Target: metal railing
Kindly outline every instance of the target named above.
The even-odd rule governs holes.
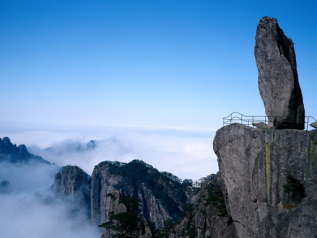
[[[269,126],[268,127],[273,124],[273,117],[271,116],[253,116],[245,115],[241,113],[237,112],[234,112],[229,115],[230,116],[224,117],[223,118],[223,126],[229,125],[235,123],[237,123],[253,127],[258,123],[263,123]],[[313,129],[310,125],[311,123],[316,122],[316,119],[314,117],[310,116],[305,116],[305,128],[306,130],[310,130]]]

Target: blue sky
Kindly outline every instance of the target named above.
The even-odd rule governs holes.
[[[299,75],[307,114],[317,116],[316,100],[317,82],[315,77],[317,49],[316,13],[317,5],[314,1],[222,1],[200,0],[154,0],[132,1],[110,0],[29,1],[0,0],[0,123],[12,126],[111,126],[198,129],[214,130],[222,125],[221,118],[233,111],[238,111],[248,114],[264,115],[264,108],[258,92],[257,81],[257,72],[253,51],[256,26],[260,18],[266,15],[278,18],[280,24],[286,34],[294,40],[296,49]]]

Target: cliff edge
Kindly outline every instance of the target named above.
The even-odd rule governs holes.
[[[214,141],[214,150],[217,155],[221,176],[224,181],[228,196],[228,209],[233,220],[239,238],[297,238],[316,237],[317,231],[317,216],[316,212],[317,206],[317,131],[262,129],[253,128],[238,124],[233,124],[222,128],[217,132]]]

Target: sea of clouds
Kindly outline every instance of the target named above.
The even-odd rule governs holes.
[[[128,162],[134,159],[140,159],[150,164],[161,171],[168,171],[183,179],[190,178],[195,180],[218,171],[216,158],[212,151],[212,132],[198,131],[164,130],[128,128],[80,129],[39,130],[29,129],[0,129],[0,137],[8,136],[14,144],[25,144],[31,152],[55,164],[51,165],[35,164],[17,165],[0,163],[0,181],[7,180],[10,184],[8,193],[0,193],[0,221],[1,237],[12,238],[30,237],[35,238],[100,238],[100,230],[88,220],[84,212],[72,213],[72,208],[77,204],[69,204],[56,198],[50,189],[59,166],[70,165],[76,165],[84,169],[87,173],[91,174],[95,165],[105,160]],[[96,140],[96,148],[86,150],[86,144],[91,140]]]
[[[1,237],[6,238],[21,238],[25,237],[40,238],[100,238],[100,232],[87,218],[84,212],[80,210],[74,214],[73,210],[77,205],[60,200],[52,193],[50,188],[53,182],[53,179],[58,169],[55,165],[31,164],[18,165],[14,164],[0,163],[0,181],[7,180],[9,183],[8,189],[4,192],[0,193],[0,223]]]
[[[1,132],[2,136],[9,136],[13,142],[18,144],[22,143],[26,144],[32,153],[39,155],[48,160],[60,166],[67,165],[77,165],[90,174],[95,166],[100,162],[107,160],[124,162],[128,162],[134,159],[140,159],[150,164],[161,171],[168,171],[183,179],[190,178],[195,180],[218,171],[217,160],[212,148],[212,141],[214,133],[210,131],[190,131],[180,130],[158,129],[119,128],[85,129],[46,130],[23,130]],[[95,150],[77,152],[74,148],[80,144],[84,146],[90,140],[94,140],[98,143]],[[54,149],[48,152],[47,148]]]

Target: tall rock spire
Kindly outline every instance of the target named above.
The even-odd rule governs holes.
[[[298,79],[296,60],[294,45],[291,39],[287,38],[278,24],[276,19],[268,17],[263,17],[258,24],[256,35],[255,56],[259,74],[259,90],[264,103],[266,114],[272,118],[274,128],[281,129],[304,129],[305,119],[305,113],[302,95]]]

